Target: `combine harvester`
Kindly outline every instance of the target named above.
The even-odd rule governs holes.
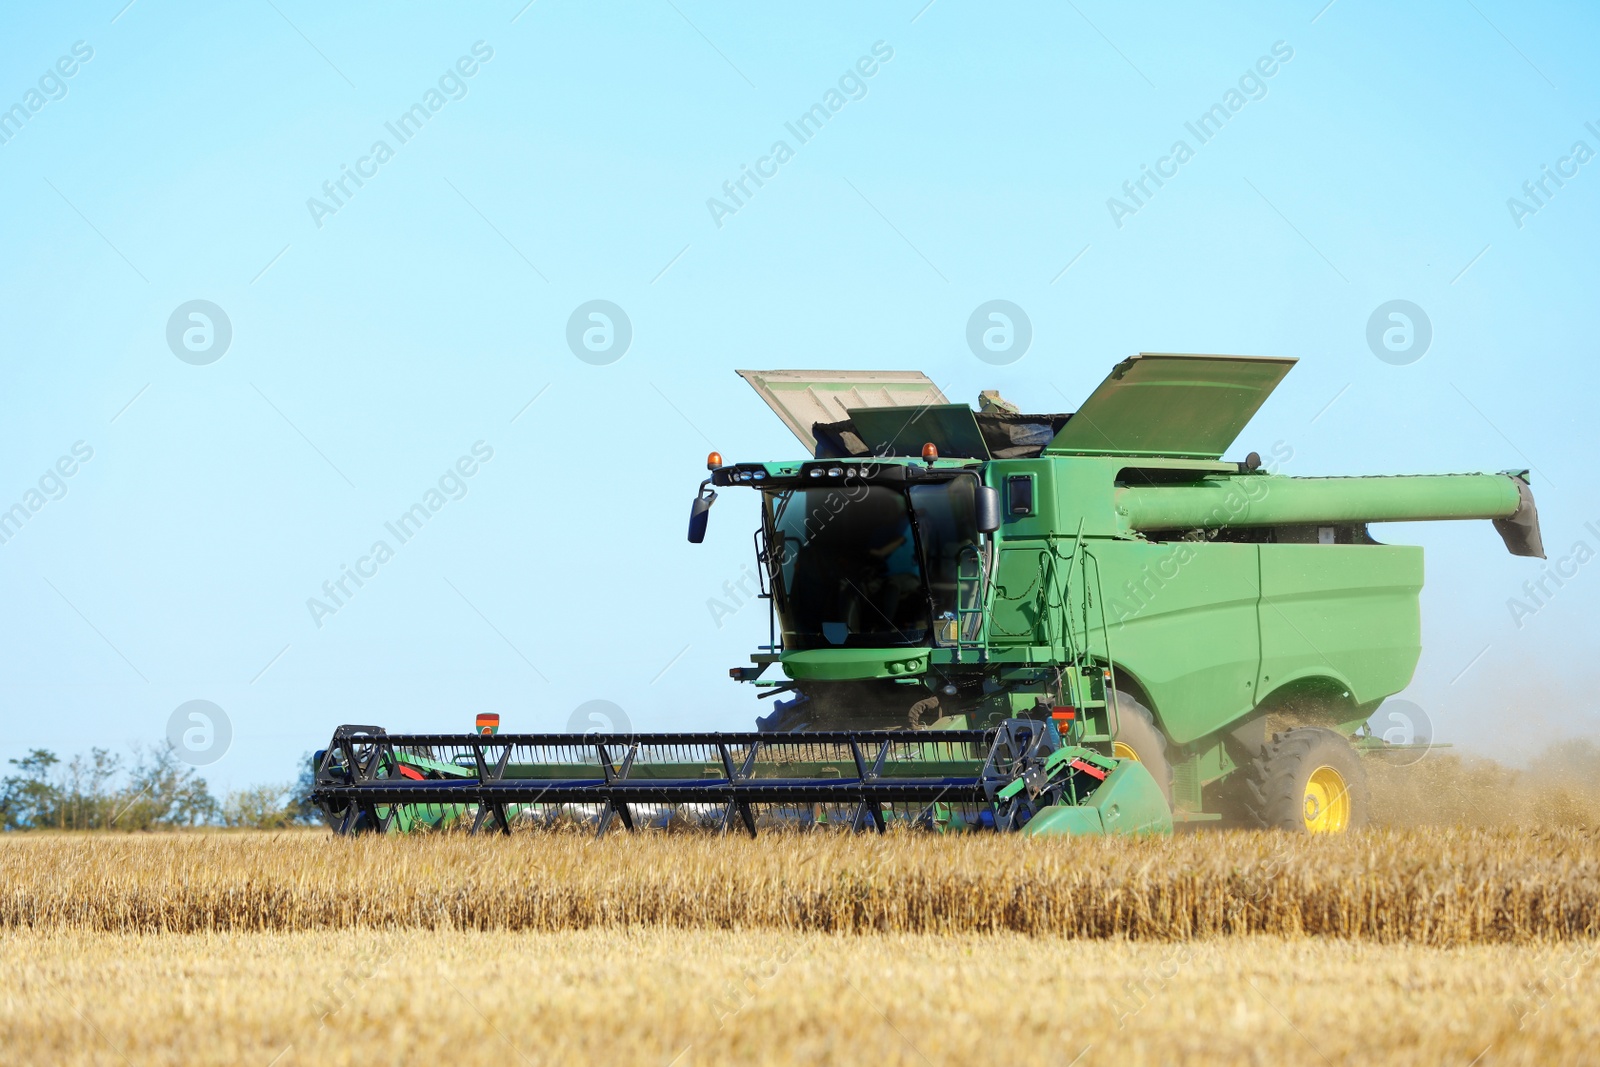
[[[1512,554],[1544,556],[1527,473],[1297,478],[1271,472],[1254,451],[1237,463],[1220,458],[1293,365],[1294,359],[1145,354],[1120,362],[1074,415],[1025,415],[988,392],[977,410],[948,402],[925,376],[912,372],[740,372],[800,439],[810,459],[726,464],[715,452],[691,511],[689,541],[701,542],[719,488],[750,488],[761,502],[756,544],[772,636],[732,677],[780,698],[755,733],[499,734],[497,716],[481,716],[475,735],[395,735],[371,726],[342,726],[316,761],[315,797],[338,832],[488,825],[701,826],[980,829],[1059,834],[1170,832],[1174,824],[1236,823],[1304,832],[1339,832],[1364,823],[1370,802],[1359,750],[1384,746],[1361,728],[1383,700],[1408,685],[1420,654],[1421,548],[1378,543],[1369,522],[1490,519]]]

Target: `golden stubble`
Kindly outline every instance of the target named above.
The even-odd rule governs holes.
[[[1589,1062],[1600,1037],[1594,941],[1448,948],[1311,938],[1225,937],[1163,943],[998,934],[933,935],[612,928],[547,933],[346,929],[298,933],[120,934],[72,929],[9,932],[0,939],[0,1063],[181,1065],[630,1063],[659,1065],[837,1063],[885,1065],[1031,1064],[1318,1064],[1329,1062],[1541,1064]]]

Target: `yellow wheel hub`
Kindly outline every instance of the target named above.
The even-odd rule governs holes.
[[[1117,759],[1127,759],[1139,762],[1139,757],[1132,747],[1121,741],[1113,741],[1113,757]]]
[[[1315,769],[1308,779],[1303,802],[1303,815],[1306,828],[1310,833],[1342,833],[1349,827],[1351,803],[1347,785],[1342,775],[1334,768],[1324,765]]]

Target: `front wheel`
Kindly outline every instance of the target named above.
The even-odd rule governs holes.
[[[1166,753],[1167,741],[1154,720],[1153,713],[1139,701],[1125,692],[1119,690],[1115,695],[1113,728],[1115,732],[1112,755],[1119,759],[1132,759],[1143,764],[1153,778],[1169,808],[1172,806],[1172,787],[1173,773]]]
[[[1365,770],[1352,744],[1340,734],[1326,728],[1299,728],[1276,734],[1251,763],[1244,793],[1245,806],[1255,825],[1301,833],[1340,833],[1365,825],[1369,817],[1370,795]]]

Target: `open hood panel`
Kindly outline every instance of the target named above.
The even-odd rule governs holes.
[[[1050,442],[1045,454],[1101,454],[1216,459],[1227,449],[1296,362],[1294,358],[1142,353],[1119,363]]]
[[[919,371],[799,370],[738,370],[738,374],[745,379],[805,446],[808,453],[815,453],[817,440],[812,428],[818,423],[834,423],[846,420],[850,409],[943,405],[948,402],[937,386]]]

